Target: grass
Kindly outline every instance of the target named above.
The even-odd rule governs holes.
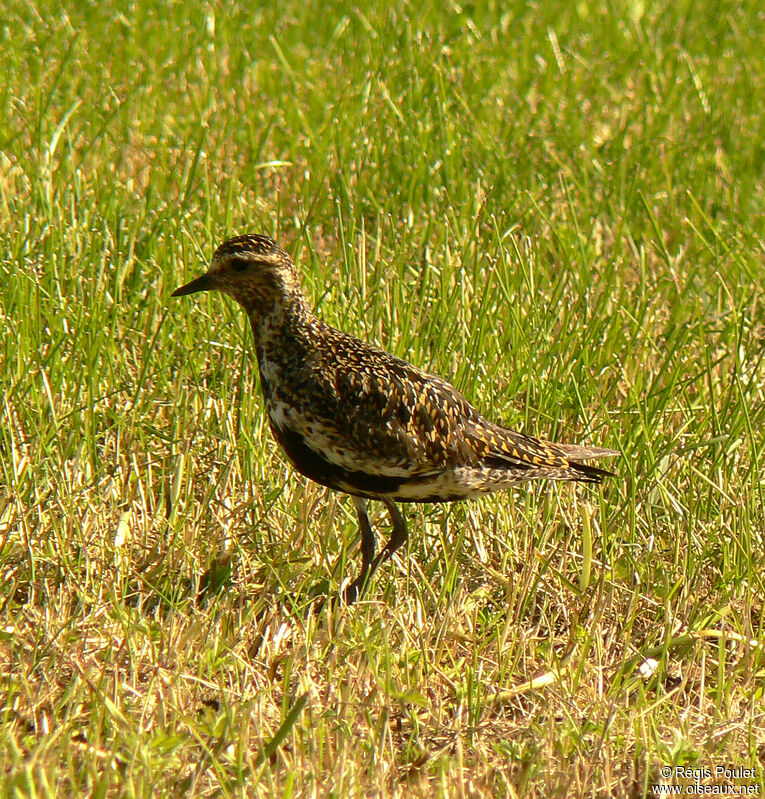
[[[762,13],[756,3],[464,4],[283,4],[275,8],[203,3],[9,3],[1,30],[0,347],[1,790],[8,796],[650,796],[664,766],[754,768],[751,784],[765,789],[763,574],[764,486],[763,117]],[[380,573],[365,603],[315,619],[302,609],[324,580],[335,592],[357,567],[356,525],[350,501],[296,477],[279,454],[263,419],[245,319],[221,296],[170,301],[170,291],[199,272],[223,236],[247,231],[271,232],[295,254],[321,317],[449,378],[489,416],[532,433],[619,448],[618,477],[599,490],[542,485],[451,507],[407,507],[411,544]]]

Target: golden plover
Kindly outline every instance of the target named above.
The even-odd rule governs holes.
[[[585,459],[615,456],[619,453],[603,448],[553,443],[508,429],[489,421],[446,381],[328,325],[315,316],[302,293],[296,268],[290,256],[266,235],[242,235],[226,240],[215,252],[208,272],[173,292],[174,297],[215,289],[233,297],[245,310],[252,326],[261,387],[272,433],[297,471],[316,482],[352,496],[361,530],[362,565],[358,577],[345,589],[344,600],[349,604],[357,600],[374,573],[407,539],[407,526],[395,502],[444,502],[466,499],[536,478],[597,483],[612,473],[580,462]],[[389,511],[393,527],[390,540],[378,554],[367,511],[367,500],[381,500]]]

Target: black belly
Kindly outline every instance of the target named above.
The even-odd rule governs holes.
[[[427,481],[420,477],[410,478],[375,474],[357,470],[349,470],[332,463],[307,445],[303,436],[292,429],[279,427],[272,423],[272,432],[296,470],[316,483],[353,495],[368,497],[389,496],[395,499],[399,488],[403,485],[422,483],[424,490],[422,497],[407,498],[400,501],[434,503],[461,499],[465,497],[427,496]]]
[[[348,470],[332,463],[307,445],[303,436],[293,430],[272,425],[273,434],[295,468],[302,474],[317,483],[348,493],[369,496],[384,494],[394,494],[398,488],[406,478],[370,474],[365,472]]]

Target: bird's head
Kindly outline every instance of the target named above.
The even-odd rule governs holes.
[[[204,274],[174,291],[172,296],[181,296],[203,291],[217,290],[230,295],[250,313],[266,313],[300,299],[301,295],[297,273],[291,258],[275,241],[264,235],[252,234],[230,238],[218,247],[214,253],[208,271]]]

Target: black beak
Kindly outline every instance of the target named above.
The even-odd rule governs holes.
[[[213,279],[210,273],[206,273],[181,287],[175,290],[172,294],[173,297],[187,295],[198,292],[211,290],[215,288]]]

